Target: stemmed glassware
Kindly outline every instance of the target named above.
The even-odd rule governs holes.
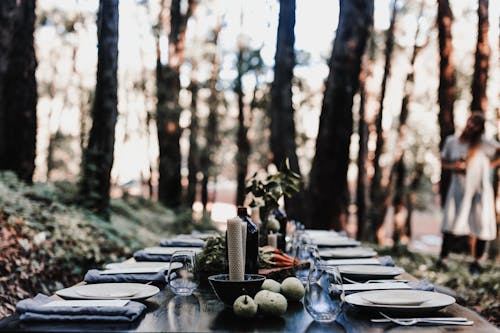
[[[169,270],[167,276],[167,281],[171,289],[176,295],[187,296],[191,295],[198,286],[199,284],[199,279],[195,264],[195,255],[194,251],[188,250],[181,251],[177,251],[173,253],[170,262]]]
[[[337,267],[329,266],[319,264],[311,268],[306,285],[306,291],[304,301],[307,312],[309,313],[316,322],[325,323],[333,322],[341,312],[344,299],[344,292],[341,275]]]

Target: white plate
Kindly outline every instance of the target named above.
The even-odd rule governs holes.
[[[206,240],[211,237],[215,237],[220,236],[220,234],[215,232],[193,232],[195,233],[187,234],[182,234],[175,236],[178,238],[195,238],[199,239]]]
[[[172,255],[174,252],[179,251],[192,251],[196,254],[200,253],[201,249],[197,248],[187,247],[149,247],[144,249],[145,252],[149,254],[166,255]]]
[[[182,236],[183,237],[178,237],[166,239],[162,241],[162,244],[168,244],[166,243],[176,244],[177,246],[184,247],[184,246],[188,247],[203,247],[205,243],[205,241],[201,239],[192,237]],[[163,245],[161,246],[168,247],[172,247],[170,246]]]
[[[364,299],[364,294],[375,292],[373,291],[368,291],[355,293],[345,296],[345,301],[349,304],[372,311],[384,311],[397,313],[412,314],[435,311],[455,303],[455,299],[453,297],[443,294],[435,292],[414,290],[414,291],[427,296],[429,300],[417,305],[399,305],[377,304],[372,303]],[[387,296],[395,298],[403,292],[408,292],[405,290],[386,290],[382,292]]]
[[[124,267],[120,268],[110,269],[104,270],[100,270],[99,273],[101,275],[107,275],[128,274],[154,274],[158,273],[163,270],[165,269],[161,267],[132,267],[126,268],[128,267],[122,268]]]
[[[351,258],[370,258],[376,256],[377,252],[370,248],[358,247],[349,247],[345,248],[333,248],[335,249],[324,248],[320,249],[319,252],[320,256],[326,258],[344,258],[342,259]]]
[[[319,247],[352,247],[359,246],[361,243],[358,241],[352,239],[346,238],[313,238],[311,242]]]
[[[382,266],[372,265],[346,265],[344,266],[339,266],[339,270],[342,276],[356,280],[381,279],[391,278],[401,274],[405,272],[403,268],[397,267]]]
[[[169,263],[165,266],[166,265],[146,266],[148,265],[140,266],[135,266],[132,264],[125,266],[117,267],[109,269],[99,271],[100,275],[105,275],[128,274],[155,274],[169,269],[171,263]],[[177,262],[172,264],[172,269],[176,269],[183,266],[182,264]]]
[[[61,297],[67,299],[122,299],[141,300],[146,299],[155,295],[160,291],[158,287],[150,285],[135,283],[103,283],[101,284],[88,284],[66,288],[56,291],[56,294]]]
[[[321,238],[336,237],[340,237],[337,232],[336,232],[332,230],[305,230],[305,234],[312,238]]]
[[[321,262],[326,265],[336,266],[353,265],[381,265],[380,261],[376,258],[356,258],[352,259],[338,259],[322,260]]]
[[[412,289],[408,284],[401,282],[377,282],[375,283],[359,283],[343,284],[344,291],[348,292],[361,291],[379,290],[400,289]],[[338,285],[336,288],[339,289]],[[393,280],[396,281],[398,280]]]
[[[130,268],[141,267],[156,267],[169,269],[169,262],[129,262],[125,261],[127,262],[114,263],[110,263],[105,265],[104,268],[107,269]]]
[[[133,289],[127,290],[104,290],[93,288],[89,288],[85,289],[80,289],[75,291],[78,295],[83,296],[87,298],[93,298],[114,299],[118,299],[127,298],[136,295],[139,291],[139,289],[131,290]]]
[[[367,293],[363,293],[361,297],[370,303],[386,305],[418,305],[428,301],[431,299],[430,295],[427,293],[422,293],[417,290],[402,290],[396,293],[388,293],[385,291],[372,291]]]

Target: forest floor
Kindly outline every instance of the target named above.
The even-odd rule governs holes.
[[[68,183],[39,183],[29,186],[21,182],[11,173],[0,173],[0,318],[12,313],[18,300],[33,296],[39,292],[48,294],[81,281],[86,271],[92,268],[101,267],[103,264],[128,258],[138,249],[160,243],[160,239],[170,235],[193,230],[213,229],[202,220],[199,224],[192,223],[190,210],[173,211],[157,203],[137,197],[129,196],[111,200],[111,221],[107,222],[78,205],[76,185]]]
[[[129,257],[135,250],[158,243],[160,239],[173,234],[214,228],[207,217],[194,224],[190,210],[173,211],[149,200],[127,195],[120,199],[113,199],[111,203],[111,221],[107,222],[77,205],[76,185],[68,183],[38,183],[28,187],[10,173],[0,173],[0,318],[12,313],[18,300],[33,296],[39,292],[50,294],[56,290],[80,282],[87,269],[99,267],[108,262],[122,260]],[[414,223],[415,227],[410,248],[390,246],[378,249],[380,254],[390,254],[399,265],[418,278],[427,278],[433,283],[454,289],[460,297],[459,302],[479,312],[496,325],[500,324],[500,302],[496,297],[500,292],[500,267],[489,260],[485,265],[485,270],[480,276],[473,276],[468,272],[467,257],[462,255],[452,255],[447,271],[435,267],[435,253],[439,246],[439,217],[433,212],[417,212],[419,223]],[[387,231],[390,235],[390,217]]]

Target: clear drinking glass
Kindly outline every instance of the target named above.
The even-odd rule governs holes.
[[[327,323],[334,321],[341,311],[344,300],[344,293],[341,276],[337,267],[321,265],[317,265],[311,269],[306,286],[306,291],[304,301],[307,312],[309,313],[316,322]]]
[[[320,258],[318,249],[316,245],[308,244],[302,244],[297,247],[295,255],[296,258],[301,261],[309,261],[310,267],[314,267],[318,262]],[[306,268],[304,269],[300,269],[296,270],[295,275],[298,279],[299,278],[304,285],[307,283],[310,268]]]
[[[171,289],[176,295],[187,296],[192,294],[199,284],[199,278],[195,268],[195,255],[194,251],[187,250],[177,251],[173,253],[170,262],[169,270],[167,276],[167,281]]]

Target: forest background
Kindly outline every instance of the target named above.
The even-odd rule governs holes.
[[[10,170],[0,176],[1,246],[2,278],[0,286],[5,293],[4,314],[12,310],[16,300],[42,289],[48,292],[62,284],[74,283],[86,269],[100,263],[129,255],[132,251],[170,233],[213,227],[221,229],[237,204],[248,204],[244,191],[246,178],[261,169],[273,171],[288,157],[293,170],[302,174],[305,184],[300,197],[284,203],[290,216],[312,227],[342,229],[360,239],[385,245],[400,244],[419,225],[427,223],[434,232],[440,218],[440,196],[446,187],[447,175],[441,172],[439,153],[444,136],[460,132],[471,109],[483,111],[487,119],[487,138],[498,137],[500,101],[499,26],[500,7],[496,1],[390,1],[293,1],[143,0],[101,1],[7,0],[0,7],[0,170]],[[436,281],[466,289],[479,285],[485,292],[470,296],[481,311],[498,311],[499,303],[487,296],[498,291],[498,271],[492,263],[491,271],[479,280],[464,274],[459,277],[435,276]],[[423,256],[415,270],[429,271],[433,263]],[[403,212],[404,224],[394,227],[394,216]],[[490,252],[494,259],[497,251],[494,242]],[[63,278],[65,266],[73,273]],[[405,252],[406,259],[416,255]]]

